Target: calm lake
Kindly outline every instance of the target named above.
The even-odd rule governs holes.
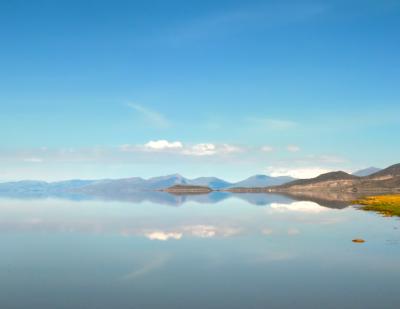
[[[34,199],[0,198],[0,308],[33,308],[48,309],[75,308],[230,308],[399,308],[400,300],[399,285],[400,279],[400,221],[395,218],[387,218],[344,205],[321,205],[314,202],[297,200],[282,196],[261,194],[185,196],[174,196],[162,193],[110,200],[77,198],[73,200],[53,198]],[[362,238],[367,241],[362,244],[352,243],[353,238]]]

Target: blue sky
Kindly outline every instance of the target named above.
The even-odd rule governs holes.
[[[349,171],[373,165],[381,167],[400,162],[398,137],[400,130],[400,2],[387,0],[373,1],[105,1],[0,1],[0,124],[0,180],[23,179],[111,178],[137,176],[147,177],[178,172],[189,177],[213,175],[235,180],[255,174],[309,176],[324,171],[342,169]]]

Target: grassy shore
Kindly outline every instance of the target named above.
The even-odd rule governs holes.
[[[380,213],[386,216],[400,216],[400,195],[384,195],[380,196],[372,196],[357,200],[352,203],[355,204],[362,205],[363,210],[371,211],[375,211]]]

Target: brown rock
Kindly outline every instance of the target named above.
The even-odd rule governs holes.
[[[352,242],[357,243],[364,243],[365,241],[365,240],[357,238],[358,239],[353,239]]]

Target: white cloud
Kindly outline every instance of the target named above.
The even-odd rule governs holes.
[[[173,239],[178,240],[182,238],[183,234],[179,232],[171,232],[157,231],[153,231],[145,234],[145,235],[148,239],[153,240],[165,241],[171,239]]]
[[[304,178],[312,178],[331,171],[327,169],[319,167],[313,167],[291,168],[269,167],[268,167],[266,171],[269,175],[274,177],[283,176],[291,176],[291,177],[303,179]]]
[[[146,121],[150,124],[157,127],[164,128],[169,127],[170,123],[165,116],[155,111],[138,104],[130,103],[127,105],[130,107],[140,114],[144,119]]]
[[[201,144],[196,144],[192,146],[187,147],[183,150],[183,154],[187,155],[200,156],[205,156],[221,154],[220,155],[244,151],[239,147],[227,144],[222,144],[218,145],[210,143],[199,143]]]
[[[227,144],[222,144],[202,143],[191,145],[186,145],[179,141],[157,140],[153,140],[141,145],[132,145],[128,144],[122,145],[118,148],[123,152],[140,152],[144,151],[161,152],[166,152],[178,154],[182,155],[197,156],[202,156],[221,155],[244,151],[239,147],[233,145]]]
[[[210,143],[200,143],[202,144],[197,144],[184,150],[183,153],[189,155],[201,156],[208,155],[213,155],[215,154],[217,150],[215,145]]]
[[[299,152],[301,150],[299,146],[293,145],[288,145],[287,148],[288,151],[291,152]]]
[[[159,150],[178,150],[183,148],[183,146],[182,142],[178,141],[170,142],[166,140],[157,140],[155,141],[150,141],[144,145],[144,148],[150,150],[154,150],[158,151]]]
[[[152,140],[142,145],[137,145],[125,144],[120,146],[119,149],[124,152],[139,152],[144,151],[165,152],[163,151],[170,152],[181,152],[184,148],[183,143],[179,141],[157,140]]]

